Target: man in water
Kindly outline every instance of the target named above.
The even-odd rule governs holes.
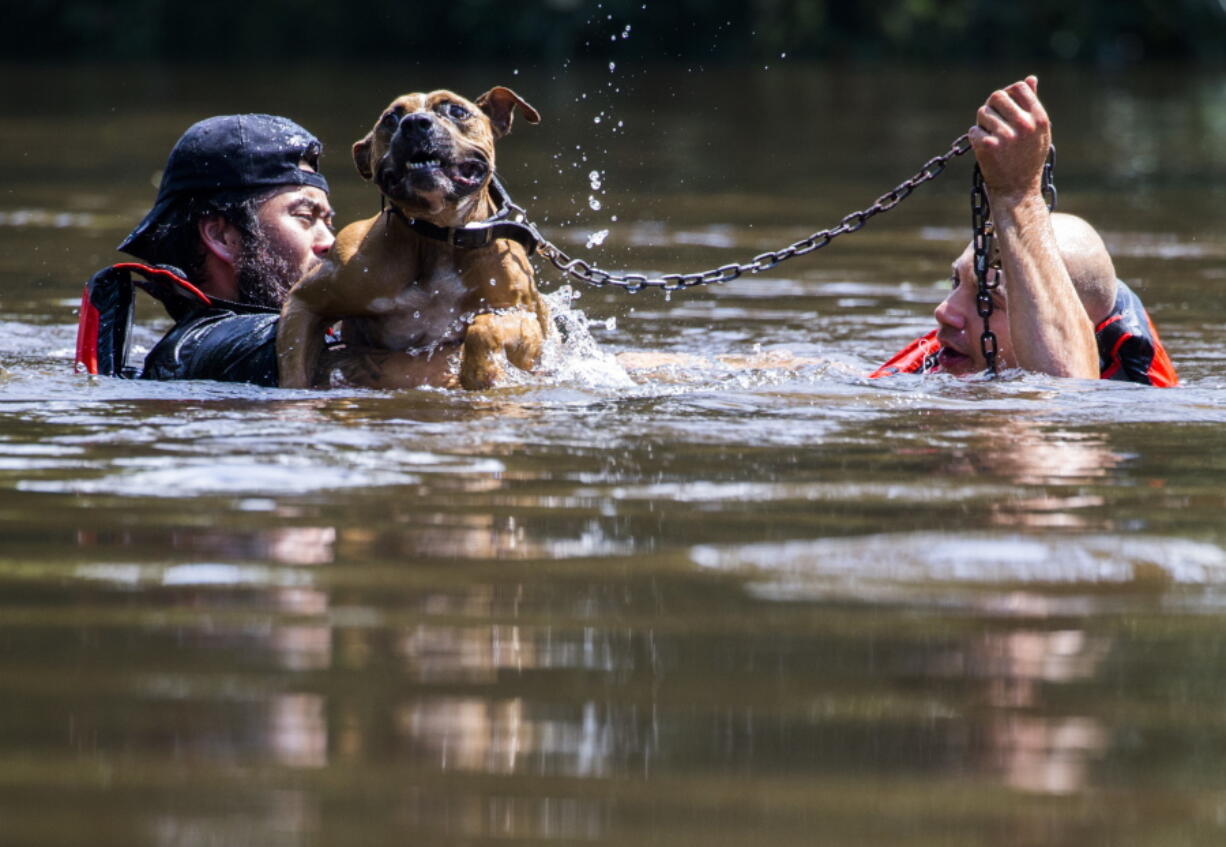
[[[140,377],[160,380],[205,379],[275,387],[279,384],[276,342],[281,307],[292,285],[324,260],[335,241],[327,183],[317,166],[323,145],[305,129],[286,118],[256,114],[210,117],[191,126],[169,154],[154,207],[118,248],[149,264],[122,263],[97,274],[87,290],[78,337],[78,360],[92,372],[99,372],[98,339],[103,339],[111,352],[109,373],[137,375],[124,366],[124,326],[131,307],[131,273],[141,274],[147,281],[136,283],[162,302],[175,324],[147,355]],[[321,361],[329,371],[341,373],[347,384],[375,383],[389,369],[422,375],[445,364],[445,359],[337,344],[326,347]],[[108,289],[94,298],[95,282]]]
[[[1049,213],[1041,189],[1041,177],[1051,140],[1050,120],[1037,96],[1037,79],[1032,76],[993,93],[979,111],[970,138],[987,190],[999,259],[999,285],[992,294],[991,327],[997,338],[997,365],[1057,376],[1116,379],[1166,387],[1179,381],[1138,296],[1117,279],[1112,261],[1099,235],[1088,223],[1075,216]],[[872,374],[873,378],[902,372],[968,374],[980,372],[988,366],[980,341],[984,321],[978,315],[972,246],[968,246],[953,266],[953,290],[934,311],[939,328],[910,344]]]
[[[252,114],[213,117],[196,123],[185,132],[170,153],[153,208],[118,248],[151,264],[174,266],[204,297],[197,297],[183,285],[155,291],[177,323],[147,355],[141,377],[152,379],[209,379],[277,386],[276,331],[281,303],[292,284],[323,259],[334,243],[328,185],[317,165],[323,147],[313,135],[287,118]]]

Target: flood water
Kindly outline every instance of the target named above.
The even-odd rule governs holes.
[[[155,176],[176,136],[196,118],[233,110],[286,113],[321,135],[340,223],[375,213],[378,202],[349,165],[348,149],[396,93],[447,86],[473,97],[496,83],[513,86],[544,114],[539,128],[519,124],[498,155],[507,188],[563,247],[614,268],[659,274],[711,268],[787,244],[868,204],[961,134],[987,92],[1024,71],[835,72],[778,62],[769,68],[451,69],[408,67],[176,72],[154,68],[5,69],[0,142],[0,845],[660,844],[679,845],[1211,845],[1226,841],[1226,286],[1226,77],[1188,71],[1044,73],[1040,89],[1055,120],[1061,205],[1101,228],[1122,275],[1144,298],[1185,382],[1175,390],[1015,375],[990,383],[935,377],[868,382],[863,374],[929,326],[969,227],[967,160],[856,235],[769,273],[669,297],[585,288],[570,302],[554,269],[538,267],[542,285],[573,329],[541,375],[493,392],[286,391],[210,383],[148,384],[73,375],[72,354],[80,286],[152,202]],[[693,353],[707,362],[629,380],[610,354],[645,350]],[[820,363],[733,371],[714,357],[784,350]],[[146,350],[166,323],[146,299],[136,343]]]

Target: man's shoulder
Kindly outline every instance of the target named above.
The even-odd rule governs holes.
[[[1170,387],[1178,384],[1179,378],[1150,317],[1139,295],[1123,282],[1118,280],[1114,309],[1094,328],[1099,351],[1101,378],[1130,382],[1160,387]]]
[[[276,313],[242,313],[226,307],[212,306],[196,309],[181,317],[146,357],[142,378],[160,380],[205,379],[230,382],[243,382],[272,387],[278,386],[276,355],[276,330],[279,317]]]
[[[1112,310],[1095,328],[1097,333],[1110,329],[1113,334],[1121,331],[1142,332],[1148,320],[1148,314],[1139,295],[1123,281],[1116,279],[1116,293]]]

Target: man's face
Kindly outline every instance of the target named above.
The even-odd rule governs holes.
[[[986,369],[987,363],[982,351],[980,338],[983,331],[983,321],[977,312],[976,298],[978,291],[974,270],[972,246],[968,246],[953,264],[952,290],[936,308],[934,314],[939,325],[937,340],[942,344],[939,356],[940,367],[946,372],[958,375],[978,373]],[[1007,310],[1008,304],[1004,277],[1002,272],[999,285],[992,293],[993,310],[989,319],[990,327],[997,339],[997,363],[999,367],[1009,367],[1013,357]]]
[[[236,266],[240,298],[246,303],[280,307],[291,286],[320,263],[335,241],[332,226],[333,213],[327,194],[318,188],[286,186],[261,202],[256,213],[255,230],[244,238]]]

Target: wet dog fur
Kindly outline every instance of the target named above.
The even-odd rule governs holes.
[[[400,215],[385,212],[343,228],[323,264],[294,285],[283,307],[277,340],[279,376],[282,387],[306,387],[341,383],[387,388],[431,386],[483,389],[499,384],[508,365],[528,371],[536,366],[549,325],[548,309],[540,296],[524,246],[504,238],[482,248],[464,249],[426,237],[409,228],[406,218],[421,219],[445,228],[487,219],[497,211],[489,187],[495,167],[495,142],[509,133],[517,109],[529,123],[539,123],[539,113],[509,88],[498,86],[472,101],[446,90],[402,95],[382,111],[370,133],[353,145],[353,160],[363,178],[373,183]],[[339,319],[343,346],[324,349],[324,331]]]

